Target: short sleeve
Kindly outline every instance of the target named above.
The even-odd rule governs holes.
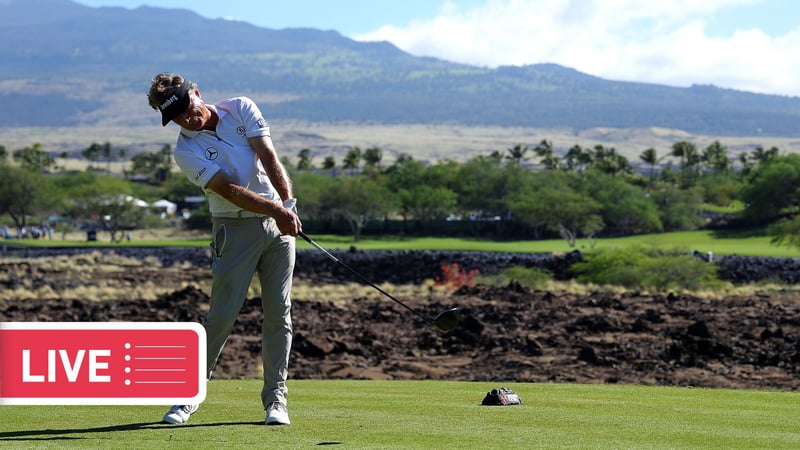
[[[248,138],[253,137],[270,136],[270,127],[257,105],[250,99],[246,97],[241,97],[240,110],[240,114],[246,130],[245,134]]]

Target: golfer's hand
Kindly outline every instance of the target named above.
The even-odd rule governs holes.
[[[286,235],[290,235],[296,237],[302,229],[302,224],[299,218],[295,213],[288,209],[282,208],[280,213],[274,218],[281,234]]]

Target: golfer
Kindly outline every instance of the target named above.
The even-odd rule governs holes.
[[[257,273],[260,282],[263,313],[262,332],[263,385],[261,397],[266,413],[265,424],[288,425],[287,391],[288,363],[292,339],[291,304],[290,293],[295,262],[295,238],[303,227],[296,213],[291,182],[277,155],[270,136],[270,128],[255,103],[246,96],[228,99],[212,105],[205,103],[196,84],[176,74],[160,73],[153,78],[148,96],[150,106],[161,112],[163,127],[172,121],[181,127],[174,153],[175,160],[183,173],[206,192],[212,217],[212,283],[209,309],[204,325],[207,335],[207,365],[209,378],[245,299],[253,274]],[[162,419],[169,423],[186,423],[200,405],[174,405]]]

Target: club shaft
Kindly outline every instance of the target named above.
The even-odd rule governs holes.
[[[427,322],[432,324],[431,320],[416,310],[410,307],[367,279],[355,270],[340,260],[301,231],[298,235],[310,244],[325,254],[331,260],[347,270],[358,279],[372,287],[390,299],[421,318]]]

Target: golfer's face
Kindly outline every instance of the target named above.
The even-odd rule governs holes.
[[[202,100],[193,93],[189,93],[190,102],[189,107],[182,113],[173,119],[174,122],[184,128],[195,131],[201,131],[212,115]]]

